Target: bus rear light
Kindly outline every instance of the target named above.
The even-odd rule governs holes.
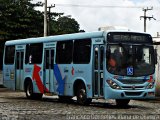
[[[121,89],[119,85],[115,82],[111,80],[106,80],[106,81],[111,88],[116,89]]]

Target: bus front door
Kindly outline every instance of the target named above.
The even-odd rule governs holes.
[[[16,71],[15,69],[16,73],[16,78],[15,82],[16,86],[15,85],[16,89],[17,90],[21,90],[22,89],[22,85],[20,85],[24,82],[22,82],[23,78],[23,65],[24,55],[24,51],[22,50],[17,50],[16,53],[16,58],[15,56],[16,62],[15,67]]]
[[[53,73],[54,59],[54,49],[45,49],[44,60],[45,60],[44,63],[44,83],[45,87],[49,90],[48,92],[54,92],[54,80]],[[44,88],[44,92],[47,92],[45,89]]]
[[[94,70],[93,74],[94,72],[93,79],[93,93],[94,97],[103,97],[103,62],[104,50],[104,46],[100,45],[95,45],[94,48]]]

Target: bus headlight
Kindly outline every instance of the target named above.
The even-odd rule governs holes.
[[[106,81],[109,85],[111,88],[116,89],[121,89],[119,85],[115,82],[111,80],[106,80]]]
[[[147,89],[152,89],[154,86],[154,82],[152,82],[148,84],[146,88]]]

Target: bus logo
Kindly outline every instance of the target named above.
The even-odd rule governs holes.
[[[135,90],[135,85],[134,86],[133,84],[132,89]]]
[[[127,70],[127,75],[133,75],[133,67],[128,67]]]

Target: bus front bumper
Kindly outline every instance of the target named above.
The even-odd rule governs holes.
[[[154,88],[152,89],[134,90],[125,90],[117,89],[113,89],[110,87],[105,87],[105,92],[104,90],[105,96],[104,94],[105,99],[155,99],[155,90]]]

